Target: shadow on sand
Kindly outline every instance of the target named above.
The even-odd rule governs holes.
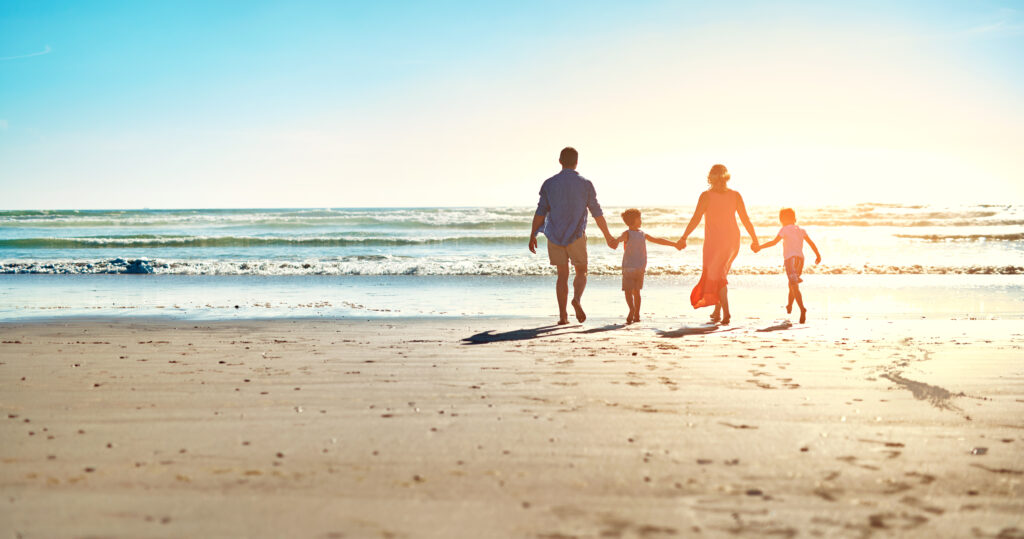
[[[773,323],[773,325],[766,327],[757,329],[756,332],[771,332],[778,331],[801,330],[808,329],[808,326],[802,325],[794,325],[790,320],[781,320]]]
[[[462,339],[463,344],[472,345],[512,341],[530,340],[550,336],[572,334],[594,334],[623,328],[624,324],[612,324],[580,331],[559,331],[578,328],[582,327],[578,325],[551,325],[534,328],[528,328],[496,333],[492,330],[485,331]]]
[[[781,321],[776,321],[774,325],[762,328],[755,330],[758,332],[768,332],[786,330],[791,329],[794,325],[788,320],[783,320]]]
[[[610,324],[601,327],[588,329],[583,331],[574,332],[572,333],[589,334],[599,333],[621,329],[625,327],[625,324]]]
[[[657,330],[658,336],[665,338],[678,338],[691,335],[698,335],[731,331],[738,329],[734,327],[723,329],[720,326],[712,324],[703,324],[698,326],[685,326],[679,329],[666,331],[662,330]]]

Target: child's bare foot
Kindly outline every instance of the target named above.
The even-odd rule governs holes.
[[[792,312],[792,304],[790,303],[791,304],[787,304],[786,309],[787,314],[791,314]]]
[[[806,317],[807,309],[801,309],[800,317],[799,321],[801,324],[806,322]]]
[[[586,315],[582,308],[580,303],[578,299],[574,299],[570,302],[575,311],[575,315],[577,320],[581,323],[586,320]]]

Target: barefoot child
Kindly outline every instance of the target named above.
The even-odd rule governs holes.
[[[816,246],[805,231],[796,225],[796,218],[794,210],[787,208],[780,210],[779,218],[783,226],[778,233],[775,239],[759,246],[755,252],[775,245],[783,240],[784,266],[789,282],[789,295],[786,309],[788,314],[792,312],[792,306],[795,299],[800,311],[799,323],[806,323],[806,311],[799,288],[799,283],[802,282],[801,275],[804,263],[803,248],[804,239],[810,245],[816,256],[815,264],[821,263],[821,256]]]
[[[641,290],[642,288],[647,259],[646,252],[646,240],[666,246],[676,247],[676,244],[667,240],[647,235],[639,229],[642,223],[640,210],[635,209],[629,209],[621,214],[624,223],[630,228],[615,239],[615,247],[621,242],[625,242],[622,264],[622,286],[629,311],[626,322],[628,324],[640,321]]]

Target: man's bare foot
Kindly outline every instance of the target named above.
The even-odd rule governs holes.
[[[569,323],[568,319],[566,318],[561,318],[557,323],[556,325],[568,325]]]
[[[582,308],[580,303],[578,299],[574,299],[570,302],[575,311],[575,315],[577,320],[581,323],[586,320],[586,315]]]
[[[806,315],[807,311],[806,309],[802,309],[800,315],[799,323],[803,324],[804,323],[806,322]]]
[[[792,304],[788,304],[786,307],[786,310],[787,314],[791,314],[792,312]]]
[[[636,322],[640,322],[641,319],[640,319],[639,315],[636,315],[633,321]]]
[[[626,323],[627,325],[633,323],[633,316],[631,312],[626,318]]]

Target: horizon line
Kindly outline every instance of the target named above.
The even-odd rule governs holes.
[[[536,204],[520,205],[407,205],[385,206],[368,205],[364,206],[288,206],[274,207],[270,206],[206,207],[173,207],[157,208],[151,207],[105,208],[0,208],[0,213],[23,212],[93,212],[116,211],[216,211],[277,210],[365,210],[428,209],[533,208]],[[850,203],[833,203],[821,204],[822,207],[849,206],[902,206],[906,207],[949,206],[960,207],[965,206],[1004,207],[1024,205],[1024,202],[1006,202],[996,203],[988,202],[940,203],[934,202],[863,201]],[[693,207],[693,204],[650,204],[646,205],[630,204],[604,204],[603,206],[615,208],[668,208]],[[748,204],[746,206],[777,206],[777,204]],[[787,204],[784,206],[797,207],[808,206],[805,204]]]

